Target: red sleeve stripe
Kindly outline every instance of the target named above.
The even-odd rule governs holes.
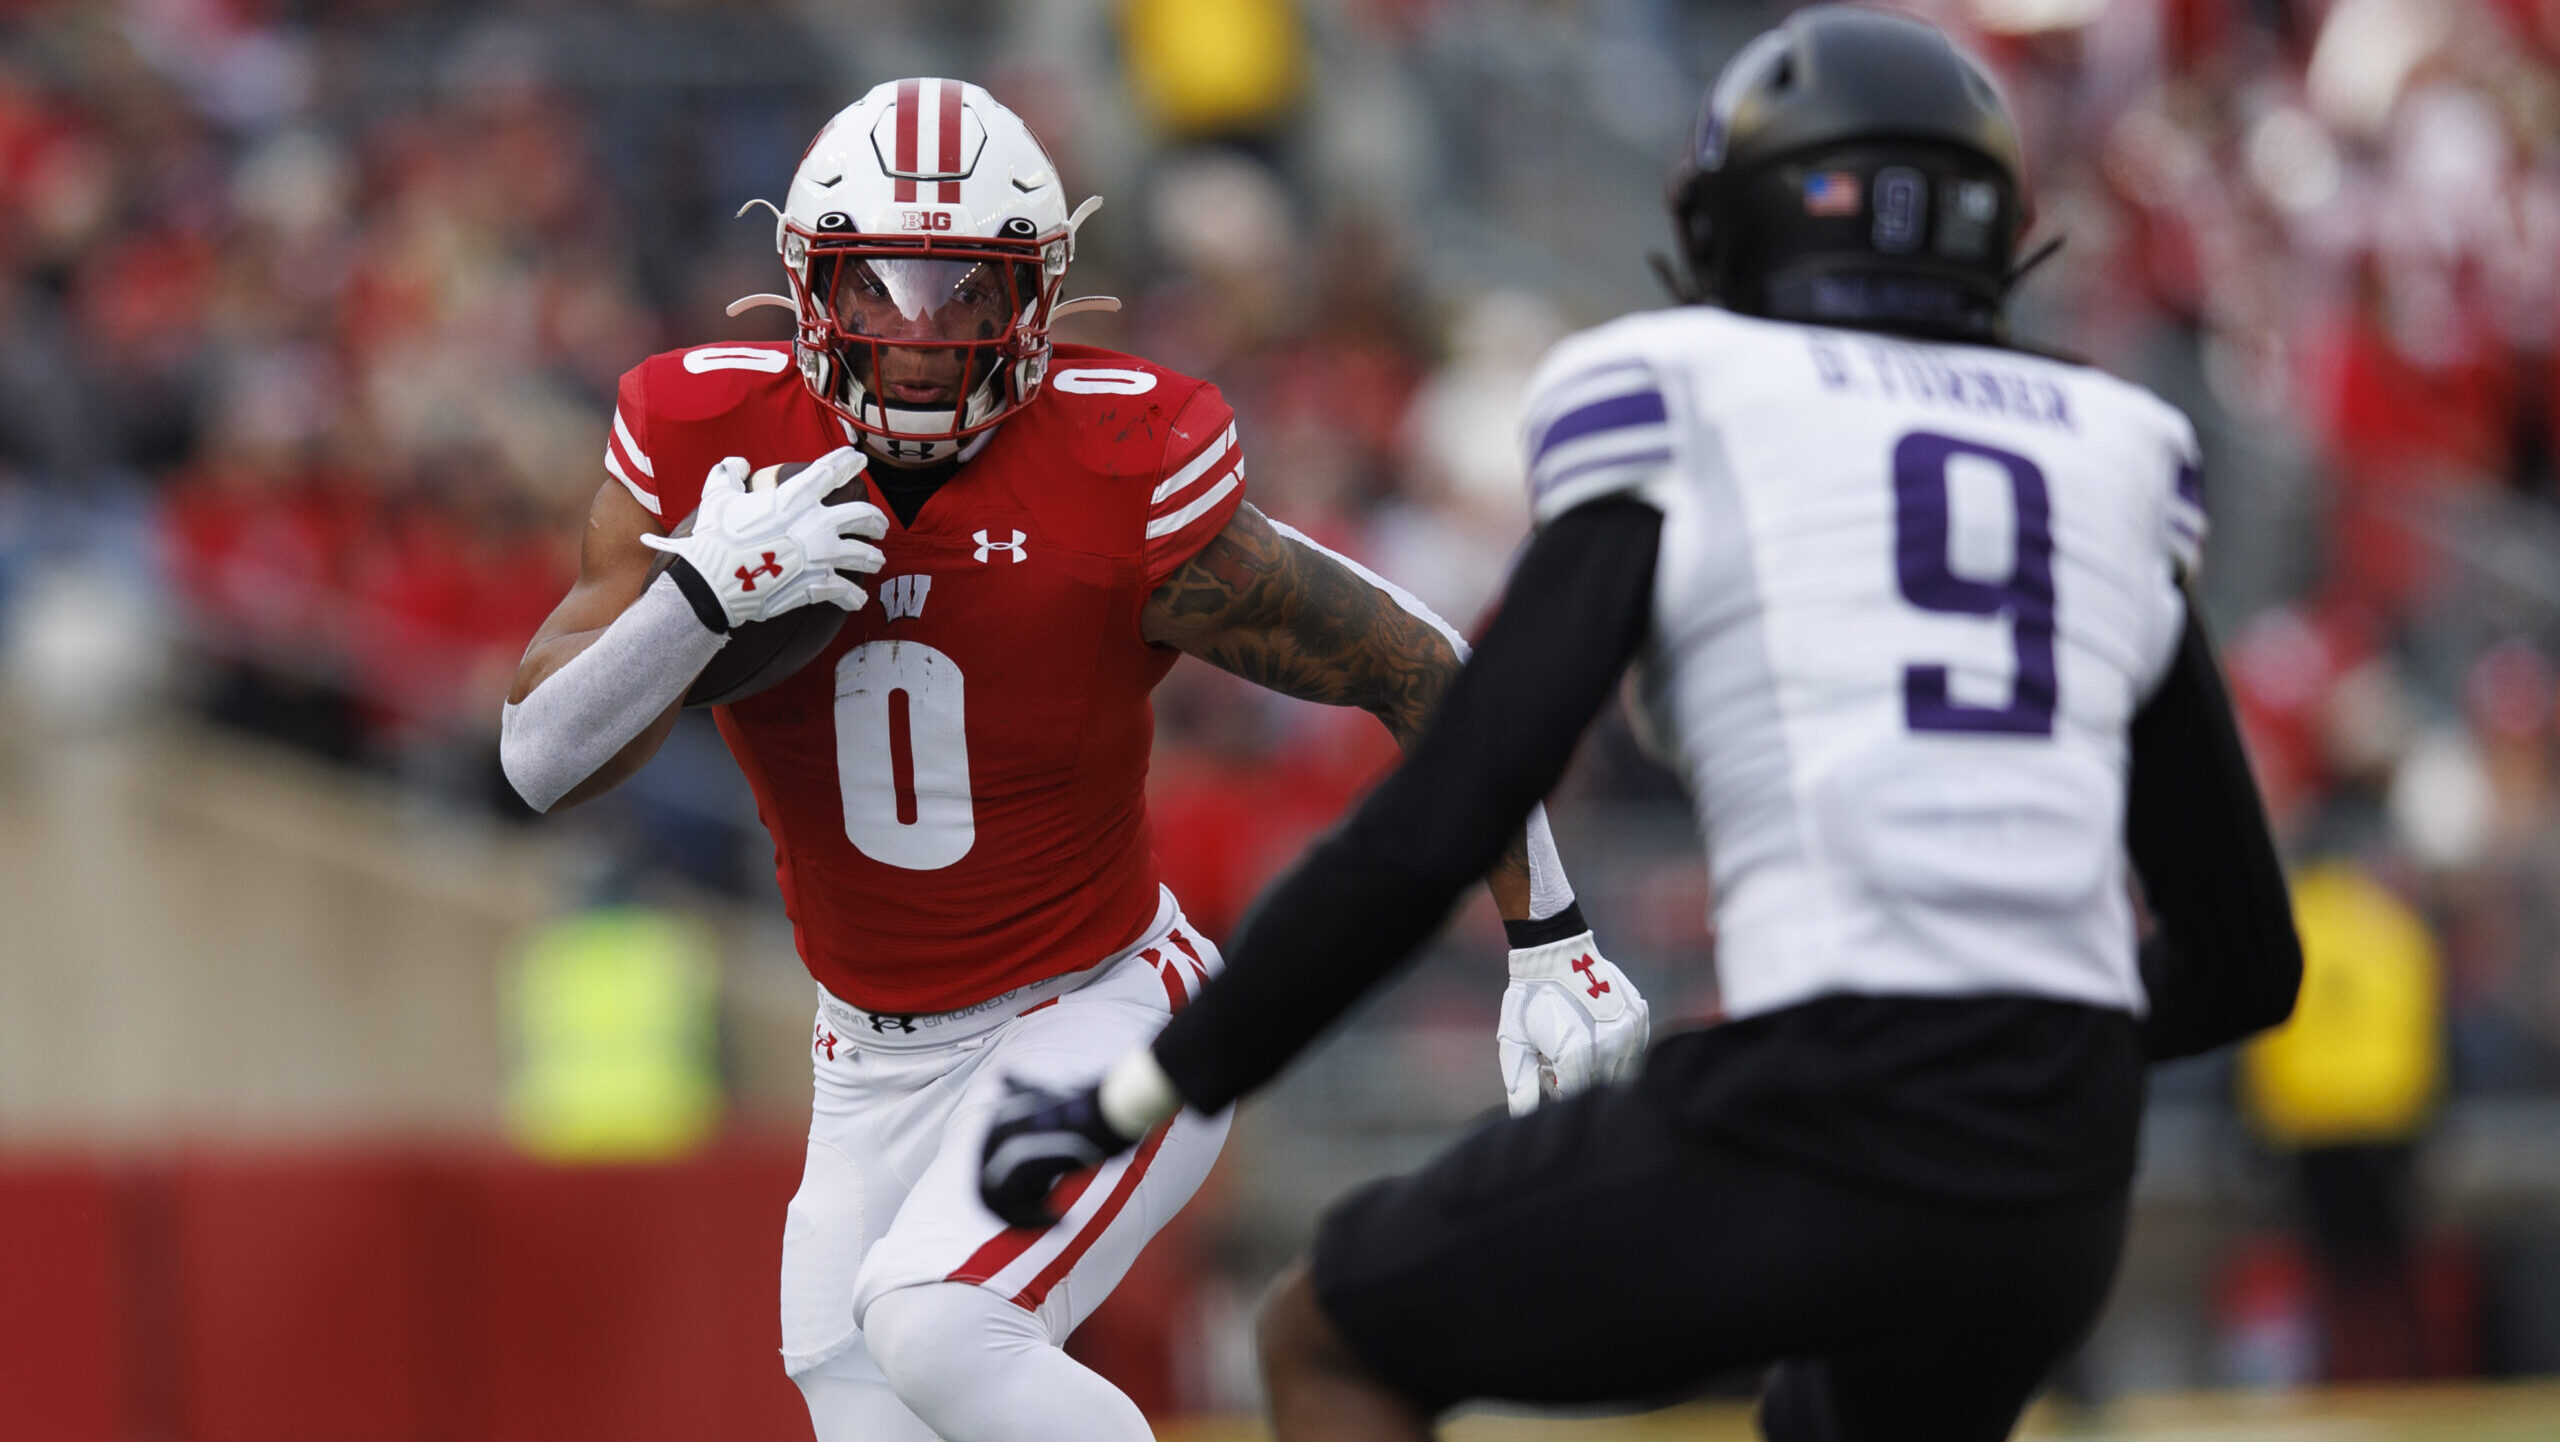
[[[661,503],[634,480],[625,470],[616,455],[612,445],[608,444],[604,454],[604,463],[609,472],[628,489],[637,501],[653,515],[662,515]]]
[[[1178,510],[1151,520],[1145,528],[1145,538],[1152,540],[1177,532],[1211,509],[1241,485],[1243,476],[1240,456],[1234,469],[1215,485]]]
[[[612,419],[614,437],[619,443],[623,453],[641,473],[654,479],[655,473],[653,462],[637,444],[623,417],[621,410],[617,406]]]
[[[1163,481],[1155,490],[1151,498],[1151,505],[1160,504],[1197,480],[1234,445],[1237,433],[1236,427],[1232,422],[1222,433],[1207,445],[1180,469]]]

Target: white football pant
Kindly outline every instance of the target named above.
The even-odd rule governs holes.
[[[1060,1347],[1122,1278],[1144,1245],[1194,1193],[1215,1161],[1230,1119],[1188,1113],[1092,1175],[1048,1230],[1010,1230],[981,1204],[977,1189],[981,1142],[1007,1077],[1060,1086],[1080,1085],[1159,1030],[1222,964],[1214,946],[1190,928],[1167,891],[1146,937],[1091,969],[1030,986],[966,1012],[911,1017],[873,1016],[823,992],[813,1039],[815,1095],[806,1171],[786,1215],[781,1296],[784,1364],[807,1398],[819,1442],[1142,1442],[1151,1435],[1133,1403]]]

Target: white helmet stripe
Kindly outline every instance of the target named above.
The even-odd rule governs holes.
[[[940,94],[945,85],[943,80],[928,77],[921,82],[917,99],[915,124],[918,135],[918,146],[915,169],[919,177],[938,174],[942,168],[938,119]]]

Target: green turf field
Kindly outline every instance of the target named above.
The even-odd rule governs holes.
[[[2231,1394],[2130,1399],[2092,1413],[2042,1408],[2020,1433],[2021,1438],[2082,1442],[2560,1442],[2560,1382],[2263,1396]],[[1444,1429],[1448,1442],[1723,1442],[1756,1442],[1747,1410],[1739,1407],[1700,1407],[1627,1418],[1572,1421],[1482,1416],[1463,1418]],[[1165,1429],[1162,1442],[1258,1442],[1268,1436],[1257,1423],[1197,1422]]]

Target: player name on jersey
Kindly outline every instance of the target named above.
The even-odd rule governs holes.
[[[2003,363],[1994,353],[1912,343],[1878,336],[1858,337],[1808,328],[1804,343],[1823,386],[1834,392],[1873,393],[1884,398],[2071,429],[2074,425],[2067,387],[2060,379]]]

